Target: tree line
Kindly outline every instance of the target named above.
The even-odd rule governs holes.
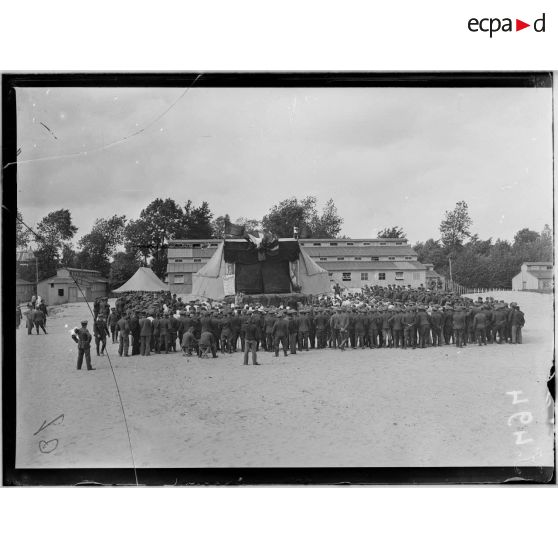
[[[23,217],[18,209],[16,227],[16,237],[17,249],[21,250],[32,247],[38,261],[39,281],[54,276],[59,267],[73,267],[98,271],[110,281],[111,287],[115,288],[129,279],[141,264],[149,265],[162,280],[165,276],[167,265],[167,246],[169,241],[175,239],[206,239],[223,237],[226,221],[244,225],[246,232],[255,232],[264,228],[279,237],[292,237],[294,227],[298,227],[303,238],[316,237],[334,238],[340,233],[343,219],[339,216],[333,200],[327,201],[322,211],[318,210],[316,197],[308,196],[300,200],[295,197],[289,198],[272,207],[260,220],[240,217],[233,221],[228,214],[214,217],[208,203],[204,201],[197,207],[190,199],[182,206],[172,199],[156,198],[143,209],[137,219],[128,219],[124,214],[96,219],[91,230],[74,243],[78,228],[73,224],[71,213],[67,208],[53,211],[41,219],[34,228],[36,235],[32,234],[23,224]],[[35,282],[35,266],[28,263],[18,263],[17,276]]]
[[[264,229],[279,237],[293,237],[294,227],[298,228],[300,238],[339,238],[343,222],[332,199],[328,200],[320,211],[316,196],[301,198],[292,197],[272,206],[261,219],[239,217],[234,220],[227,214],[214,217],[208,203],[204,201],[197,207],[190,199],[182,206],[172,199],[155,199],[144,208],[137,219],[128,219],[124,214],[97,219],[89,232],[85,234],[74,245],[74,239],[78,229],[73,223],[69,209],[53,211],[40,220],[34,229],[38,236],[31,234],[22,223],[23,218],[19,210],[16,235],[18,250],[32,245],[38,260],[39,280],[54,276],[58,267],[72,267],[97,270],[110,280],[111,287],[115,288],[129,279],[141,264],[149,264],[155,273],[163,280],[167,266],[167,244],[172,239],[223,238],[226,222],[243,225],[246,232],[251,233]],[[471,288],[510,288],[512,277],[519,272],[521,264],[525,261],[552,261],[553,249],[552,231],[547,224],[540,233],[524,227],[515,234],[513,242],[491,238],[484,240],[472,232],[472,223],[466,201],[459,201],[453,210],[447,211],[439,226],[440,238],[417,242],[413,247],[422,263],[431,263],[440,275],[450,277],[463,286]],[[402,226],[393,226],[379,231],[378,238],[407,238]],[[35,279],[35,266],[22,263],[18,265],[18,276],[33,282]]]

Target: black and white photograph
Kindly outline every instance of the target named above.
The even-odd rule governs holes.
[[[8,210],[15,289],[4,274],[4,344],[13,342],[13,360],[4,366],[4,396],[13,452],[12,474],[20,484],[60,484],[99,480],[106,469],[134,471],[122,483],[167,484],[166,470],[196,471],[195,483],[213,482],[215,472],[244,471],[229,480],[242,484],[254,470],[262,482],[282,482],[265,471],[299,471],[285,482],[316,482],[318,478],[343,480],[343,470],[362,471],[361,482],[389,482],[391,471],[405,471],[394,482],[421,482],[421,471],[429,471],[427,482],[548,482],[554,474],[554,338],[553,75],[548,73],[426,74],[372,74],[89,74],[3,75],[4,205]],[[314,477],[309,471],[336,471],[333,477]]]

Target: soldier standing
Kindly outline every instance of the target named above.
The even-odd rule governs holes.
[[[84,355],[86,362],[87,370],[96,370],[91,366],[90,347],[92,337],[87,328],[87,320],[81,321],[81,328],[77,329],[77,328],[73,331],[72,338],[78,345],[78,349],[77,370],[81,370]]]
[[[94,323],[94,327],[93,328],[95,340],[97,356],[103,355],[106,347],[106,343],[107,335],[110,334],[105,321],[102,315],[99,315],[97,319]],[[98,351],[101,343],[101,348],[100,352]]]
[[[18,330],[22,320],[22,313],[19,304],[16,304],[16,327]]]
[[[112,308],[111,312],[109,316],[108,322],[110,329],[112,342],[113,344],[117,343],[117,332],[116,327],[119,317],[116,311],[116,308]]]
[[[288,320],[289,345],[291,355],[292,354],[296,354],[296,351],[298,339],[298,321],[295,315],[295,311],[290,309]]]
[[[289,325],[287,320],[283,318],[282,314],[279,314],[272,327],[272,332],[274,344],[275,357],[279,357],[279,344],[281,343],[284,352],[284,356],[288,356],[287,348],[288,346],[287,342],[289,331],[288,332]]]
[[[127,316],[123,315],[117,322],[117,332],[119,332],[119,347],[118,352],[119,356],[123,356],[128,357],[129,347],[129,342],[130,330],[129,321]]]
[[[37,335],[40,335],[39,328],[40,327],[46,335],[47,333],[44,326],[45,318],[44,313],[38,307],[34,310],[33,315],[33,320],[36,330]]]
[[[250,316],[246,324],[245,329],[245,341],[244,360],[243,364],[248,365],[249,352],[253,353],[252,354],[252,365],[260,365],[257,361],[257,357],[258,329],[256,325],[255,320],[260,318]]]
[[[151,340],[153,332],[153,319],[151,315],[144,311],[142,319],[140,321],[140,356],[150,356],[151,344]]]
[[[510,319],[511,331],[511,342],[514,344],[522,344],[522,335],[521,330],[525,323],[524,313],[521,311],[519,306],[515,306],[515,308],[512,314]]]
[[[276,320],[275,315],[269,310],[265,317],[264,322],[264,328],[266,340],[266,349],[269,353],[274,349],[273,344],[273,326]]]

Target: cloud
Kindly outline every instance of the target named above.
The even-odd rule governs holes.
[[[552,221],[551,91],[547,89],[444,89],[398,88],[238,89],[192,88],[167,112],[185,90],[172,88],[103,88],[49,89],[18,89],[18,136],[22,152],[20,160],[50,158],[18,165],[19,204],[25,217],[32,222],[59,207],[69,207],[80,234],[87,233],[96,218],[118,213],[134,219],[154,197],[171,197],[181,204],[191,198],[197,205],[206,199],[215,214],[261,218],[274,203],[291,196],[316,195],[321,203],[332,197],[345,221],[343,234],[364,237],[385,226],[402,225],[413,241],[437,236],[441,215],[462,199],[468,201],[475,231],[482,237],[512,238],[515,231],[526,226],[538,230]],[[99,148],[128,136],[154,121],[145,131],[107,149]],[[59,139],[55,140],[39,123],[44,122]]]

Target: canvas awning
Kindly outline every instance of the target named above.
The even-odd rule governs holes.
[[[168,286],[155,275],[151,268],[144,267],[140,267],[130,279],[120,287],[114,290],[115,293],[120,293],[132,291],[143,291],[152,292],[167,291],[169,290]]]

